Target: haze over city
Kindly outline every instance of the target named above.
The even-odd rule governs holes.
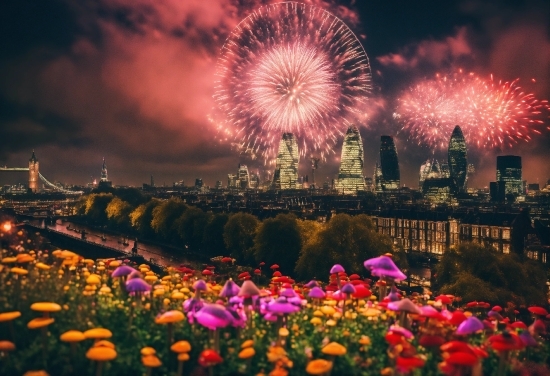
[[[192,0],[163,2],[118,0],[106,2],[17,2],[3,7],[0,61],[4,73],[0,79],[0,165],[25,166],[32,150],[36,150],[41,163],[41,170],[48,179],[77,184],[89,182],[91,176],[99,177],[103,156],[107,161],[111,179],[117,185],[140,185],[154,174],[157,185],[183,180],[191,185],[198,176],[209,186],[235,171],[239,163],[246,163],[251,170],[274,169],[262,160],[239,154],[231,142],[223,139],[210,119],[216,113],[215,72],[223,43],[237,23],[258,6],[270,2],[218,0],[205,2]],[[433,80],[437,74],[453,75],[461,69],[487,81],[492,73],[495,81],[510,82],[519,78],[516,84],[539,100],[550,98],[550,45],[548,4],[543,1],[526,1],[519,4],[505,4],[495,1],[425,2],[410,4],[373,4],[345,1],[332,3],[318,0],[308,2],[335,13],[356,34],[369,58],[372,75],[370,91],[359,127],[365,150],[364,176],[371,176],[379,153],[381,135],[393,135],[399,157],[402,184],[417,187],[419,166],[429,158],[446,159],[446,150],[411,137],[411,132],[394,116],[399,97],[418,82]],[[550,177],[549,152],[550,138],[548,113],[543,112],[543,124],[540,134],[531,132],[529,141],[521,140],[512,146],[478,147],[466,136],[469,163],[474,163],[477,172],[469,178],[469,186],[482,187],[495,179],[496,155],[517,154],[523,158],[523,178],[531,182],[544,182]],[[342,125],[341,134],[335,143],[334,154],[319,164],[319,180],[332,179],[338,172],[339,156],[346,126]],[[302,157],[299,175],[308,174],[309,163]]]

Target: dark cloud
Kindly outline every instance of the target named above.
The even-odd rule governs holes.
[[[238,155],[227,142],[216,142],[216,133],[208,118],[214,105],[212,98],[217,52],[229,32],[256,6],[278,1],[262,0],[143,0],[53,1],[17,1],[2,5],[0,11],[0,132],[0,164],[25,165],[32,149],[36,148],[45,175],[52,180],[82,183],[99,174],[102,156],[106,156],[112,180],[120,184],[138,184],[154,173],[156,182],[170,183],[182,179],[190,182],[196,177],[203,177],[208,185],[222,179],[243,160],[257,169],[265,168],[261,163]],[[390,134],[396,136],[405,184],[415,186],[419,164],[433,152],[410,143],[392,118],[393,98],[416,79],[433,75],[437,70],[460,65],[484,74],[492,73],[507,80],[519,77],[541,98],[550,98],[550,57],[548,7],[545,1],[501,2],[474,1],[452,2],[437,1],[385,2],[311,0],[307,2],[323,6],[345,20],[362,38],[373,67],[375,88],[371,105],[367,106],[361,130],[365,144],[366,174],[371,175],[378,152],[380,134]],[[538,168],[526,173],[528,180],[550,175],[547,159],[549,139],[546,135],[532,143],[520,145],[510,152],[524,155],[527,163]],[[480,186],[493,177],[496,151],[471,152],[480,172],[476,181]],[[330,179],[337,173],[336,157],[320,167],[319,176]],[[302,171],[308,174],[309,167],[303,162]]]

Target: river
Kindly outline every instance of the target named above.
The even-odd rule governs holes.
[[[58,220],[54,225],[47,225],[48,229],[74,237],[80,238],[82,229],[86,234],[86,240],[95,243],[116,249],[131,256],[134,243],[134,239],[127,238],[128,245],[124,245],[122,237],[104,233],[88,226],[80,225],[65,221]],[[138,241],[138,255],[142,256],[147,260],[153,259],[155,263],[161,266],[177,266],[190,262],[184,257],[175,256],[169,251],[160,246],[143,243]],[[44,220],[31,220],[30,224],[39,227],[44,227]]]

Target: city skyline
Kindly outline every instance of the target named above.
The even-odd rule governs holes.
[[[42,173],[51,180],[84,185],[92,175],[99,180],[98,162],[104,155],[109,163],[109,172],[115,185],[140,185],[154,175],[157,183],[190,182],[199,177],[211,187],[242,163],[252,171],[274,170],[245,153],[241,156],[230,143],[218,142],[208,118],[214,108],[212,97],[214,87],[213,68],[223,42],[236,23],[261,3],[250,2],[250,7],[227,8],[222,1],[200,2],[135,3],[125,2],[76,5],[56,0],[47,9],[44,5],[29,6],[25,2],[2,6],[6,18],[0,62],[6,74],[0,81],[0,129],[0,165],[25,166],[31,149],[37,150]],[[365,152],[363,173],[369,177],[376,163],[380,135],[393,135],[400,160],[401,183],[411,187],[417,187],[419,166],[428,159],[445,160],[445,151],[415,144],[392,116],[393,99],[419,79],[461,68],[483,77],[493,74],[499,80],[511,81],[519,77],[521,86],[541,99],[550,98],[550,57],[542,53],[550,48],[547,32],[548,14],[540,11],[544,1],[530,1],[517,5],[501,5],[491,2],[458,2],[452,5],[426,1],[419,4],[357,4],[355,9],[346,1],[339,2],[311,1],[342,19],[357,35],[371,62],[373,88],[362,123],[358,125]],[[517,155],[522,157],[524,180],[543,183],[550,177],[549,151],[550,135],[546,132],[530,140],[502,150],[475,148],[472,140],[466,140],[469,161],[475,165],[477,171],[468,182],[471,187],[483,187],[493,180],[497,155]],[[337,137],[332,155],[325,161],[320,161],[316,176],[318,185],[337,176],[346,124],[342,124],[342,135]],[[310,174],[309,164],[303,157],[298,175]],[[280,134],[273,142],[276,149]]]

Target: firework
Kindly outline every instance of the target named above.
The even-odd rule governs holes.
[[[370,66],[363,48],[353,33],[341,20],[321,8],[294,2],[287,2],[261,7],[243,20],[230,35],[224,45],[218,62],[215,98],[223,119],[218,124],[221,137],[252,151],[270,163],[273,159],[282,133],[292,132],[298,139],[301,156],[315,152],[324,159],[338,138],[356,118],[357,110],[366,99],[370,91]]]
[[[495,81],[492,75],[486,80],[472,73],[466,74],[460,71],[451,75],[437,75],[434,79],[423,81],[408,89],[398,100],[395,116],[409,134],[411,139],[434,148],[445,148],[455,125],[460,125],[468,144],[481,148],[503,148],[512,147],[521,141],[529,141],[535,135],[549,129],[544,123],[550,108],[547,100],[539,100],[532,94],[525,93],[518,85],[518,79],[510,82]]]

